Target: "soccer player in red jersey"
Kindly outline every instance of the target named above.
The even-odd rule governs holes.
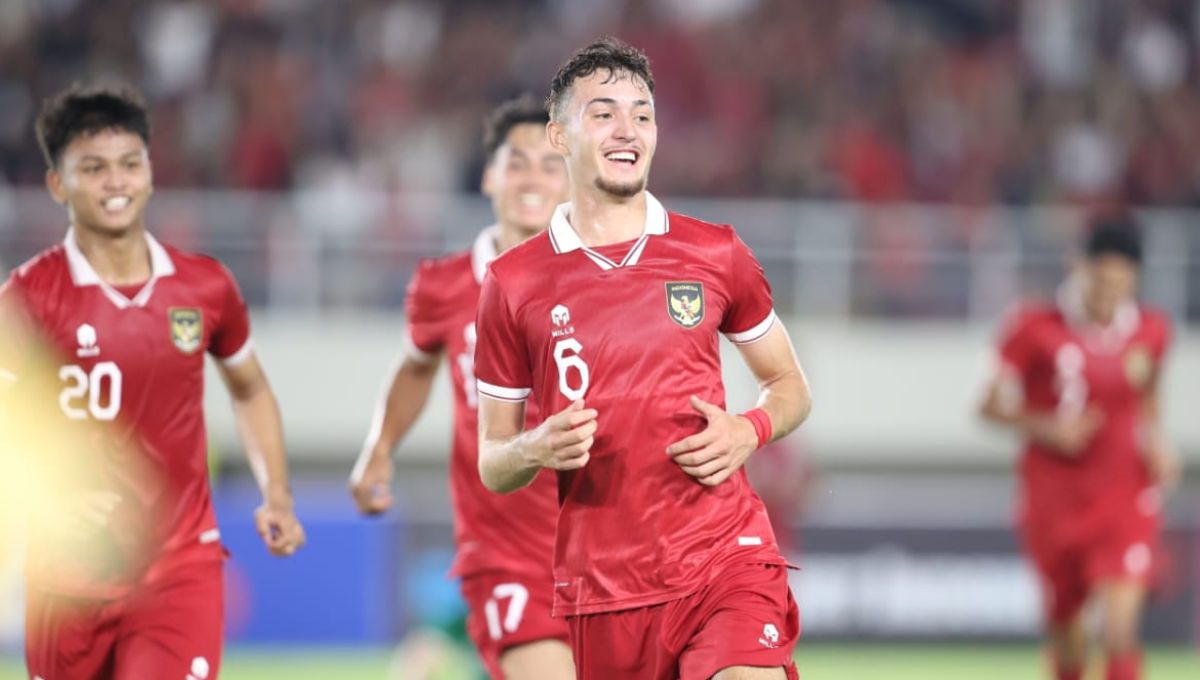
[[[37,122],[38,139],[49,165],[47,185],[52,198],[66,208],[71,226],[64,240],[13,271],[0,293],[56,355],[60,395],[48,408],[61,409],[64,427],[106,427],[94,450],[75,452],[74,464],[94,466],[96,491],[62,501],[79,504],[78,525],[90,527],[75,545],[103,545],[104,561],[93,552],[71,554],[32,534],[27,561],[26,658],[30,677],[58,680],[109,678],[217,678],[221,654],[224,556],[210,496],[202,403],[204,356],[212,353],[227,384],[265,500],[254,514],[258,530],[271,553],[289,556],[305,542],[304,531],[294,515],[277,403],[252,348],[246,306],[230,273],[218,261],[165,246],[145,231],[144,210],[152,192],[148,115],[138,96],[128,91],[74,88],[48,100]],[[0,369],[13,390],[21,390],[28,366],[18,360]]]
[[[488,488],[505,494],[541,481],[543,467],[557,472],[560,504],[555,552],[555,614],[567,617],[579,679],[795,678],[792,650],[799,633],[798,612],[788,586],[787,572],[762,503],[749,485],[742,465],[754,450],[796,428],[810,410],[809,390],[784,326],[777,321],[763,269],[731,228],[668,212],[645,188],[657,136],[651,71],[642,52],[607,38],[578,51],[556,74],[548,100],[550,142],[568,163],[571,202],[558,207],[546,232],[512,249],[493,262],[484,281],[477,323],[476,376],[480,394],[480,474]],[[762,388],[757,408],[738,416],[725,411],[718,336],[723,333],[735,343]],[[526,400],[549,418],[526,429]]]
[[[1108,680],[1130,680],[1140,677],[1139,630],[1144,599],[1158,567],[1161,491],[1179,475],[1178,459],[1160,427],[1158,390],[1170,337],[1169,319],[1161,312],[1138,304],[1135,296],[1142,253],[1137,231],[1128,223],[1099,224],[1086,236],[1085,257],[1059,291],[1057,304],[1027,304],[1006,320],[999,343],[997,368],[981,408],[984,418],[1017,431],[1026,441],[1019,465],[1021,492],[1018,522],[1024,545],[1042,583],[1049,651],[1056,679],[1077,680],[1085,674],[1087,649],[1083,610],[1090,600],[1101,607]]]
[[[478,476],[478,396],[474,375],[475,315],[486,267],[497,255],[545,229],[556,206],[566,198],[567,176],[563,158],[551,147],[544,132],[548,117],[541,102],[527,96],[501,104],[486,121],[484,145],[487,157],[482,190],[490,198],[497,223],[481,232],[470,251],[422,262],[410,284],[407,299],[408,336],[404,353],[379,406],[373,427],[351,477],[351,488],[360,510],[374,515],[391,507],[392,452],[419,416],[429,395],[441,355],[448,355],[454,398],[454,430],[451,457],[451,489],[455,512],[457,554],[452,573],[462,577],[462,591],[468,606],[468,631],[488,671],[496,678],[566,679],[575,677],[564,621],[550,617],[553,594],[552,560],[557,498],[553,480],[548,476],[523,491],[505,497],[488,492]]]

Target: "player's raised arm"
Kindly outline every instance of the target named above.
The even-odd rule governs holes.
[[[579,469],[587,465],[597,426],[597,410],[584,407],[583,400],[577,400],[562,411],[548,418],[533,430],[523,431],[525,416],[524,402],[510,402],[491,398],[481,394],[480,407],[480,448],[479,465],[481,478],[486,488],[499,493],[508,493],[528,486],[543,467],[562,471]]]
[[[282,421],[278,404],[256,355],[251,352],[237,362],[219,361],[218,367],[231,395],[237,424],[253,471],[263,496],[263,503],[255,512],[256,526],[268,549],[274,554],[282,556],[291,555],[306,542],[305,532],[295,515],[284,444]]]
[[[350,489],[358,509],[365,514],[379,514],[387,511],[392,505],[391,485],[394,474],[393,453],[422,413],[432,389],[441,359],[441,354],[426,354],[411,347],[404,351],[391,374],[387,389],[381,395],[374,414],[370,430],[350,476]]]
[[[691,400],[692,407],[707,419],[707,426],[703,431],[672,444],[666,451],[683,470],[707,486],[714,486],[723,482],[743,465],[753,451],[790,433],[801,424],[811,411],[812,400],[808,383],[797,359],[788,333],[781,323],[775,322],[763,337],[751,343],[737,345],[741,355],[758,382],[760,391],[756,408],[744,414],[735,415],[693,396]]]

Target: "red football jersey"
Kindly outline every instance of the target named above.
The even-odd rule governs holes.
[[[251,355],[247,308],[231,275],[217,260],[164,246],[147,234],[152,266],[151,279],[137,290],[119,290],[102,281],[79,248],[71,231],[63,243],[48,249],[13,272],[2,292],[14,298],[56,356],[61,390],[56,403],[47,406],[61,410],[65,426],[110,425],[95,451],[77,452],[79,463],[95,465],[104,479],[98,486],[122,495],[104,541],[108,564],[73,564],[70,555],[56,554],[32,535],[26,571],[53,590],[89,597],[120,597],[135,582],[183,562],[221,559],[222,553],[209,490],[206,435],[202,406],[205,352],[233,366]],[[97,560],[95,554],[76,556],[78,562]],[[17,377],[19,390],[21,367],[7,367]],[[112,458],[115,450],[130,458]]]
[[[478,472],[478,396],[474,374],[474,357],[476,341],[475,317],[481,284],[488,265],[496,256],[495,227],[482,231],[470,252],[422,262],[411,281],[406,302],[411,356],[421,357],[444,351],[448,358],[454,398],[454,427],[450,470],[452,502],[455,510],[457,555],[452,573],[462,576],[489,571],[543,574],[549,579],[553,553],[554,529],[558,506],[553,474],[540,475],[529,487],[511,495],[494,494],[483,485]],[[526,414],[528,423],[536,423],[536,413]]]
[[[560,206],[546,232],[505,253],[491,265],[480,302],[475,372],[482,396],[503,400],[533,399],[542,414],[557,413],[580,397],[600,414],[589,465],[558,476],[561,503],[555,551],[556,615],[574,615],[639,607],[679,598],[705,585],[724,564],[737,561],[783,564],[763,505],[741,470],[717,488],[705,487],[684,472],[664,451],[669,444],[705,429],[706,421],[688,404],[691,394],[724,407],[718,334],[723,332],[736,343],[761,339],[776,322],[769,286],[758,262],[732,229],[668,212],[647,193],[647,221],[643,235],[634,242],[599,248],[586,247],[566,219],[568,205]]]
[[[1159,311],[1130,304],[1119,310],[1111,326],[1103,329],[1085,321],[1076,292],[1065,285],[1058,305],[1029,305],[1015,312],[1005,325],[998,351],[1003,368],[1019,381],[1026,409],[1070,417],[1094,408],[1104,417],[1102,426],[1076,458],[1066,457],[1033,440],[1026,443],[1019,467],[1022,480],[1021,519],[1030,529],[1057,542],[1083,541],[1129,513],[1156,515],[1158,500],[1142,455],[1143,406],[1148,387],[1160,371],[1170,340],[1169,319]]]

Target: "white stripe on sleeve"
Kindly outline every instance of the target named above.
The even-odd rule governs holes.
[[[531,388],[511,388],[492,385],[477,379],[478,392],[482,395],[497,400],[513,402],[520,402],[526,400],[531,393]]]
[[[778,319],[778,318],[773,308],[765,319],[751,328],[741,332],[727,334],[727,338],[732,342],[736,344],[749,344],[758,341],[767,335]]]
[[[242,347],[227,357],[221,359],[222,364],[229,368],[233,368],[243,363],[253,355],[254,348],[252,339],[248,338]]]

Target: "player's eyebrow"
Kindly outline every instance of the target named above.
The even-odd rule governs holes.
[[[589,107],[594,104],[614,105],[614,106],[618,104],[617,100],[610,97],[597,97],[589,101],[585,104],[585,108]],[[646,106],[650,106],[650,101],[645,99],[637,99],[632,102],[633,107]]]
[[[108,162],[108,157],[90,153],[80,156],[80,162]],[[139,150],[132,150],[116,156],[118,160],[125,160],[131,157],[140,157],[143,153]]]

